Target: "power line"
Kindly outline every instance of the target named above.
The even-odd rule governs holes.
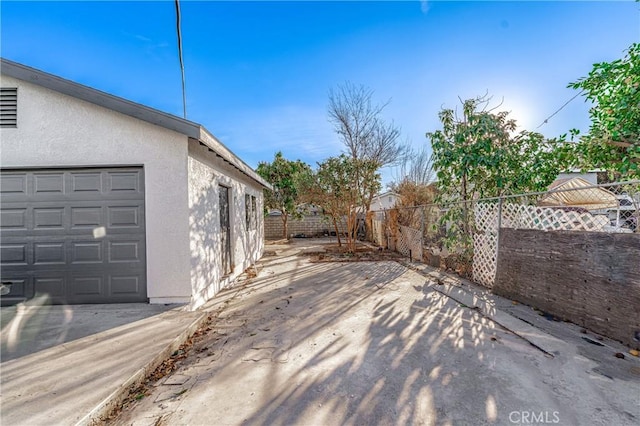
[[[558,113],[567,106],[567,105],[584,92],[584,90],[582,90],[579,92],[566,102],[557,110],[543,121],[537,128],[538,129],[544,125],[545,124],[547,124],[549,119],[550,119]]]
[[[178,47],[179,59],[181,71],[182,85],[183,111],[183,115],[185,119],[187,118],[186,105],[186,96],[185,73],[184,68],[182,46],[181,23],[181,17],[179,0],[175,0],[176,14],[177,35]]]

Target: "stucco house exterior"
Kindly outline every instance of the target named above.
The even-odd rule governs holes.
[[[373,197],[371,202],[370,211],[377,211],[390,209],[395,207],[397,203],[400,199],[400,195],[392,191],[386,191],[388,192],[381,193]]]
[[[261,257],[263,250],[263,189],[270,185],[201,125],[2,58],[1,62],[0,177],[0,225],[2,304],[13,303],[39,295],[57,304],[138,302],[163,303],[187,303],[192,310],[202,305]]]

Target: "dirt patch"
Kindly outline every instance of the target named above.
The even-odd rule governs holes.
[[[365,243],[357,243],[355,252],[349,252],[345,245],[340,246],[336,243],[331,243],[323,245],[315,251],[306,251],[300,254],[308,257],[312,263],[325,262],[348,262],[371,261],[380,261],[401,259],[402,257],[399,253],[378,247]]]

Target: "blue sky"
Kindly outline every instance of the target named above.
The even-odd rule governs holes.
[[[196,2],[183,0],[181,8],[184,58],[186,74],[188,119],[202,124],[252,167],[281,150],[287,158],[304,160],[312,165],[343,150],[327,118],[328,89],[348,81],[373,88],[377,101],[392,99],[383,116],[401,126],[403,137],[417,147],[429,143],[423,134],[440,128],[437,115],[441,107],[455,107],[459,97],[464,99],[488,93],[524,127],[554,138],[572,128],[588,130],[588,105],[579,97],[537,130],[541,123],[575,94],[566,84],[588,73],[593,63],[618,59],[632,42],[640,41],[640,3],[626,2],[461,2],[457,1],[333,2]],[[170,113],[182,116],[181,82],[176,43],[174,1],[116,2],[4,2],[0,3],[1,23],[1,56]],[[396,175],[389,170],[384,172],[385,183]]]

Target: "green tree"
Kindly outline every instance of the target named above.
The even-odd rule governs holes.
[[[591,126],[588,134],[582,137],[576,147],[581,159],[583,168],[603,168],[609,171],[620,173],[623,178],[640,178],[640,43],[634,43],[629,48],[623,58],[609,62],[595,63],[589,75],[569,84],[569,87],[584,91],[587,100],[594,104],[590,109]]]
[[[300,202],[300,192],[298,188],[298,183],[301,179],[301,176],[311,172],[309,165],[299,160],[292,161],[284,158],[282,152],[276,152],[273,162],[260,162],[256,170],[259,175],[272,185],[273,190],[264,190],[264,199],[265,213],[270,209],[278,209],[281,213],[281,218],[283,222],[283,238],[288,238],[288,221],[290,217],[299,218],[302,214],[298,208]]]
[[[462,103],[462,117],[458,117],[453,109],[443,109],[439,114],[443,129],[425,134],[432,144],[432,155],[433,167],[436,171],[438,190],[449,201],[465,201],[508,194],[543,190],[553,181],[568,159],[558,155],[559,144],[554,140],[545,139],[541,134],[524,130],[516,134],[517,122],[508,118],[509,112],[496,112],[488,108],[490,99],[485,96],[467,100]]]
[[[354,253],[356,249],[356,237],[358,212],[362,207],[362,199],[359,188],[367,188],[377,192],[380,188],[380,176],[376,173],[377,167],[373,162],[357,160],[343,154],[338,157],[331,157],[319,163],[316,171],[300,180],[300,186],[304,201],[315,204],[322,207],[324,214],[330,218],[338,237],[338,245],[342,245],[340,236],[345,234],[347,250]]]
[[[462,116],[458,117],[453,109],[444,109],[438,114],[443,128],[426,134],[432,145],[433,167],[436,171],[438,193],[436,201],[442,203],[451,203],[443,219],[449,224],[448,242],[450,247],[456,246],[467,256],[471,256],[471,219],[468,213],[469,202],[477,199],[546,189],[564,167],[569,155],[560,155],[560,150],[566,146],[544,138],[541,134],[527,131],[516,132],[516,121],[508,118],[508,112],[496,112],[488,107],[491,99],[485,96],[467,100],[462,103]]]

